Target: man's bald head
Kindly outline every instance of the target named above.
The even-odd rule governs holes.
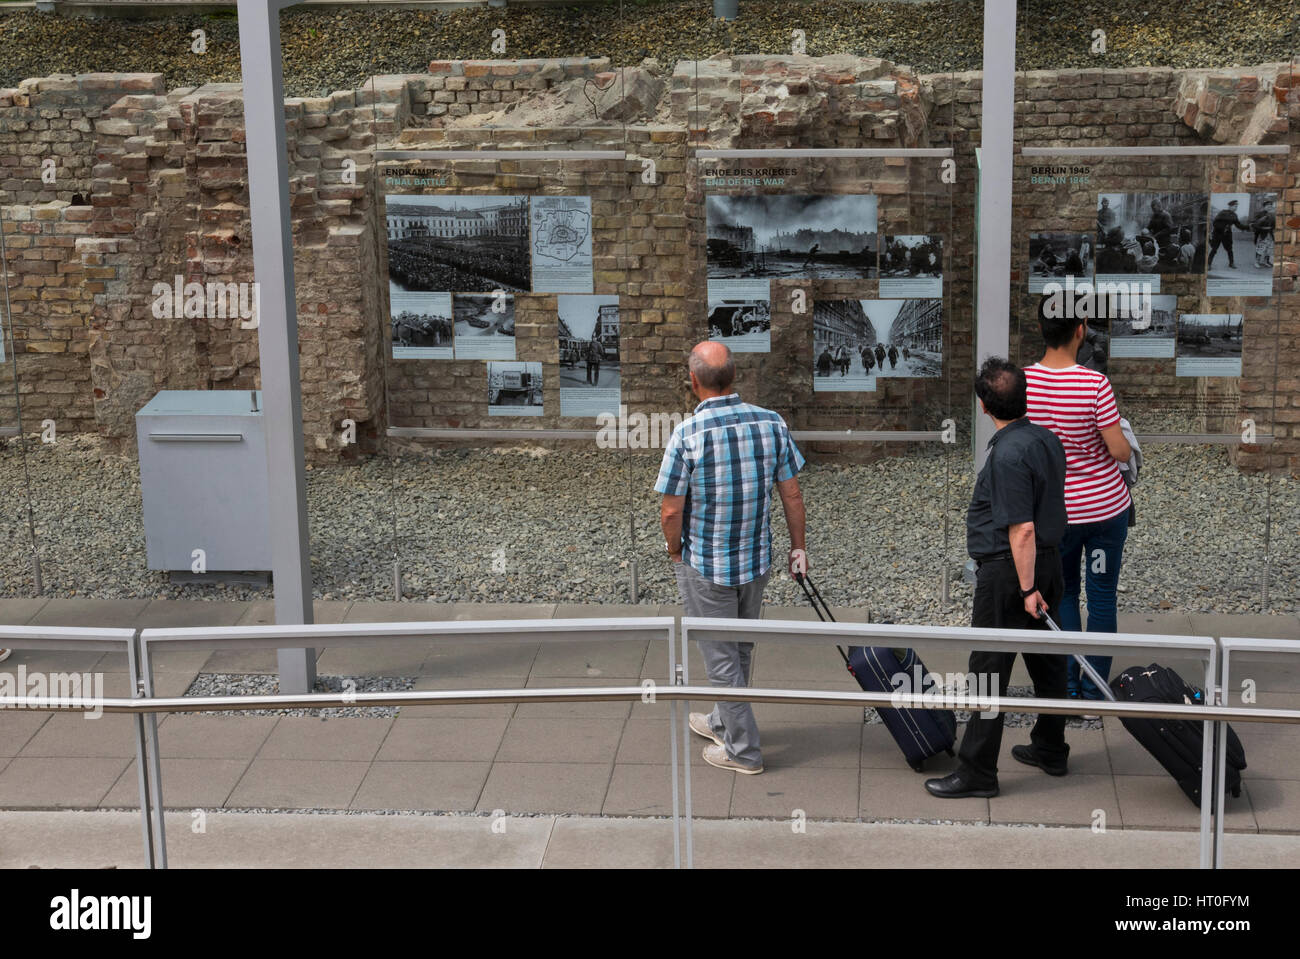
[[[713,341],[705,341],[696,345],[691,351],[688,363],[689,369],[701,388],[710,392],[722,392],[729,389],[735,377],[735,363],[730,349],[724,344]]]

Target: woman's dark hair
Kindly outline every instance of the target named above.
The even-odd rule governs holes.
[[[999,420],[1010,421],[1025,416],[1027,409],[1027,386],[1024,372],[1019,367],[1000,357],[990,357],[982,365],[975,381],[975,391],[989,414]]]

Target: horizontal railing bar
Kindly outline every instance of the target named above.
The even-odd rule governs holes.
[[[560,159],[624,160],[629,155],[623,150],[569,150],[559,149],[475,150],[454,149],[450,150],[375,150],[376,161],[412,159],[426,160],[433,159],[461,160],[472,159],[512,159],[535,160]]]
[[[594,442],[599,434],[598,430],[534,429],[485,429],[389,427],[386,435],[395,438],[430,439],[481,439],[494,440],[563,439],[584,440]]]
[[[428,439],[505,440],[555,439],[584,440],[594,442],[607,431],[599,430],[531,429],[480,429],[446,428],[391,427],[387,431],[387,435],[394,438]],[[792,430],[791,434],[797,441],[892,442],[941,442],[944,434],[940,431],[860,430]]]
[[[1029,157],[1055,157],[1088,156],[1092,157],[1163,156],[1273,155],[1290,153],[1290,147],[1284,144],[1270,145],[1174,146],[1145,146],[1053,147],[1022,147],[1019,154]]]
[[[1159,445],[1164,444],[1179,444],[1198,445],[1205,444],[1232,445],[1245,443],[1240,433],[1179,434],[1175,433],[1140,433],[1135,435],[1141,444]],[[1262,434],[1257,436],[1246,445],[1271,445],[1274,441],[1273,434]]]
[[[125,652],[134,640],[135,633],[134,629],[11,625],[2,625],[0,629],[0,648],[31,650],[64,650],[68,651],[89,650],[109,652]]]
[[[1051,653],[1074,649],[1086,650],[1090,655],[1110,655],[1116,652],[1159,651],[1170,653],[1184,652],[1202,661],[1208,660],[1216,648],[1214,638],[1132,633],[1050,632],[1046,630],[1002,629],[766,619],[753,620],[683,617],[681,624],[684,635],[692,642],[703,638],[734,642],[742,641],[771,642],[792,645],[837,645],[856,640],[853,645],[882,646],[911,646],[929,641],[959,644],[968,649],[1009,649]]]
[[[522,644],[537,643],[543,635],[547,642],[606,640],[618,642],[666,639],[675,625],[673,617],[592,617],[572,619],[476,620],[446,620],[422,622],[263,625],[257,626],[187,627],[146,629],[141,632],[141,642],[149,649],[167,645],[196,645],[217,648],[293,648],[284,644],[302,640],[309,645],[344,646],[376,645],[405,639],[442,640],[448,644],[457,639],[470,639],[479,643]],[[598,638],[586,635],[599,632]]]
[[[838,158],[950,157],[954,154],[952,148],[887,148],[783,148],[761,149],[700,149],[695,151],[695,157],[702,159],[758,159],[771,157],[786,158]]]
[[[46,697],[17,697],[5,701],[10,708],[35,711],[102,711],[106,713],[147,713],[397,706],[410,705],[469,705],[541,703],[663,701],[705,702],[712,701],[889,708],[962,709],[1005,712],[1077,715],[1081,708],[1078,700],[975,696],[958,696],[730,687],[657,685],[649,681],[641,686],[483,690],[424,690],[293,695],[176,697],[135,699],[71,697],[60,702]],[[1206,721],[1300,723],[1300,710],[1179,704],[1130,703],[1089,700],[1086,705],[1090,714],[1135,718],[1155,718]]]
[[[1262,638],[1222,637],[1219,641],[1223,649],[1237,652],[1275,652],[1288,654],[1294,656],[1300,655],[1300,622],[1297,622],[1298,634],[1295,639],[1283,638]]]

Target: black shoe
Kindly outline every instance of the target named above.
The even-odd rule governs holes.
[[[1032,745],[1018,745],[1012,747],[1011,754],[1014,759],[1026,765],[1038,767],[1051,776],[1063,776],[1067,774],[1068,768],[1067,763],[1047,764],[1041,761],[1036,751]]]
[[[940,798],[965,798],[970,797],[991,798],[1000,794],[996,781],[990,786],[980,786],[973,781],[968,771],[963,768],[941,779],[930,779],[925,782],[926,789],[933,795]]]

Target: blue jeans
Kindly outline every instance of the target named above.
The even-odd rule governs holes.
[[[1082,578],[1086,588],[1089,632],[1117,632],[1117,589],[1124,545],[1128,529],[1128,518],[1126,512],[1102,522],[1067,525],[1059,548],[1063,569],[1064,593],[1058,612],[1058,623],[1064,631],[1083,631],[1079,603]],[[1068,664],[1067,690],[1069,695],[1095,700],[1106,698],[1089,678],[1082,674],[1078,663],[1071,657]],[[1112,657],[1088,656],[1088,661],[1103,678],[1108,678]],[[1087,574],[1081,577],[1081,561]]]

